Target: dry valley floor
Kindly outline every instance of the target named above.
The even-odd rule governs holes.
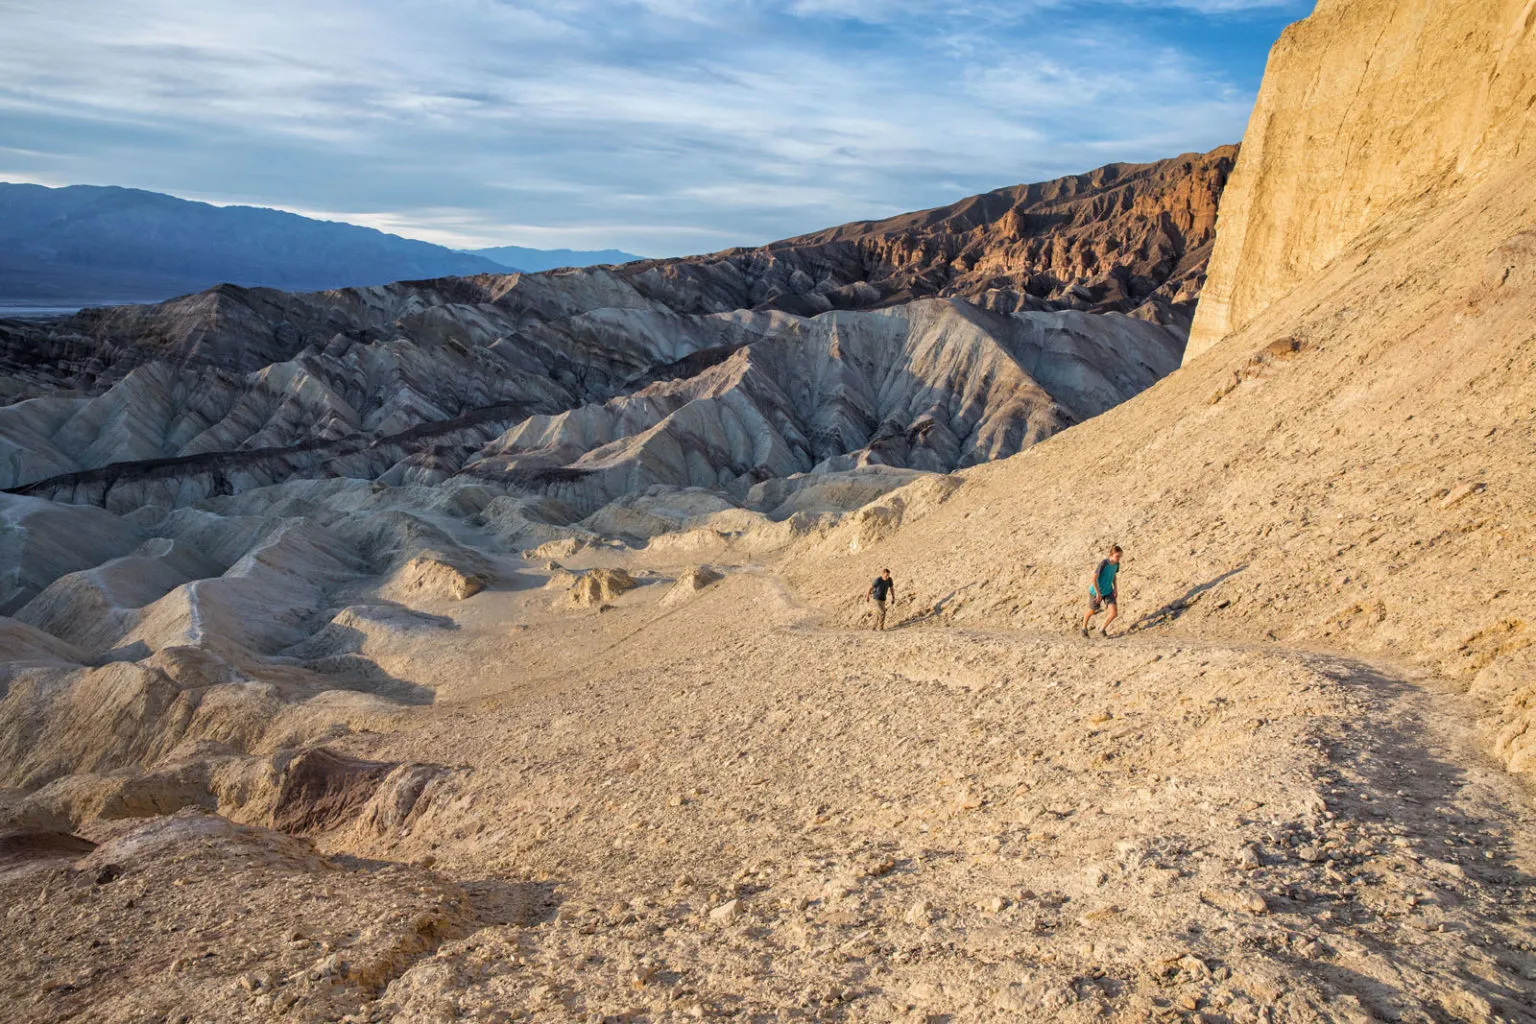
[[[436,702],[347,718],[321,753],[289,767],[269,818],[295,836],[189,809],[154,818],[104,817],[80,825],[86,843],[19,831],[0,838],[0,881],[10,952],[0,971],[0,1018],[16,1021],[893,1020],[1536,1021],[1530,798],[1517,781],[1473,753],[1464,698],[1407,670],[1316,652],[1217,646],[1145,631],[1112,640],[934,626],[926,608],[900,604],[886,634],[832,627],[764,566],[728,566],[721,581],[673,589],[678,568],[630,561],[640,586],[599,609],[573,607],[531,567],[465,602],[431,602],[364,622],[368,654],[394,675],[432,684]],[[377,793],[406,775],[420,780],[394,811]]]

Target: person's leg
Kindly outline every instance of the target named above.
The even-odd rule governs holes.
[[[1118,616],[1118,607],[1117,602],[1107,602],[1109,614],[1102,627],[1102,631],[1106,634],[1110,626]]]
[[[884,599],[876,601],[876,609],[875,630],[879,631],[883,631],[885,627],[886,603]]]

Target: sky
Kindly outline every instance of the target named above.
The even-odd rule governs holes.
[[[1269,48],[1285,25],[1311,13],[1308,0],[296,0],[0,0],[0,181],[131,186],[212,202],[270,206],[465,248],[508,244],[585,249],[615,247],[650,257],[709,251],[942,204],[994,188],[1084,171],[1110,162],[1152,160],[1239,140],[1252,107]]]

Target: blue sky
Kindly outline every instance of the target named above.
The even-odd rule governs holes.
[[[1246,124],[1269,47],[1285,24],[1311,12],[1307,0],[399,0],[0,0],[0,180],[127,185],[216,202],[273,206],[460,246],[616,247],[658,257],[756,243],[839,223],[936,205],[991,188],[1091,169],[1107,162],[1150,160],[1237,140]]]

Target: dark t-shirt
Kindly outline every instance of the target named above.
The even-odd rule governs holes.
[[[875,600],[884,601],[894,586],[894,581],[881,576],[876,578],[872,587],[872,594]]]

